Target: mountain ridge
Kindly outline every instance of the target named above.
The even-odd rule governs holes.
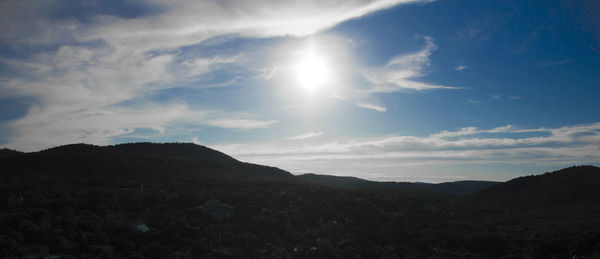
[[[501,203],[535,204],[546,205],[554,203],[572,202],[596,201],[600,200],[600,167],[589,166],[574,166],[551,172],[547,172],[543,174],[518,177],[501,184],[483,190],[476,194],[478,198]]]
[[[441,194],[463,195],[473,193],[502,182],[469,180],[450,182],[437,183],[407,182],[386,182],[372,181],[356,177],[348,176],[338,176],[307,173],[308,174],[296,175],[303,181],[312,184],[344,189],[370,189],[393,190],[400,190],[418,192],[423,192],[432,191]]]
[[[433,184],[429,183],[395,182],[385,182],[373,181],[351,176],[339,176],[309,173],[297,175],[293,175],[287,171],[274,167],[243,162],[221,152],[204,146],[191,143],[161,143],[139,142],[102,146],[78,143],[59,146],[35,152],[22,152],[5,148],[0,149],[0,159],[4,160],[5,167],[15,170],[24,169],[13,162],[18,161],[27,165],[24,171],[33,170],[47,171],[51,169],[80,170],[85,167],[94,167],[93,171],[125,171],[136,166],[149,167],[153,171],[152,167],[161,164],[158,168],[165,169],[164,164],[174,161],[187,167],[195,167],[199,170],[229,170],[240,176],[250,177],[254,173],[259,174],[265,171],[270,172],[264,175],[292,177],[302,182],[329,187],[348,189],[398,189],[416,191],[432,191],[442,194],[455,194],[460,195],[478,193],[478,197],[500,196],[502,192],[508,192],[508,196],[517,196],[520,191],[519,186],[535,188],[551,188],[537,185],[533,183],[556,184],[564,183],[579,184],[584,184],[589,181],[574,182],[563,175],[560,180],[549,180],[556,178],[551,176],[564,174],[571,171],[577,171],[580,177],[589,177],[595,175],[581,174],[581,170],[594,170],[599,168],[592,166],[575,166],[543,174],[518,177],[505,182],[468,180]],[[600,180],[597,175],[591,182]],[[144,166],[145,161],[151,165]],[[184,171],[195,170],[188,168]],[[68,167],[67,163],[74,163]]]
[[[445,194],[433,188],[454,192],[474,187],[481,188],[478,182],[464,181],[437,184],[374,182],[354,177],[321,176],[312,174],[296,177],[281,169],[241,162],[212,149],[191,144],[163,144],[141,143],[105,147],[81,144],[69,145],[31,153],[4,151],[8,156],[0,156],[0,229],[7,230],[8,235],[0,235],[0,257],[15,258],[37,258],[66,255],[79,258],[102,254],[104,258],[171,258],[184,255],[194,258],[423,258],[435,256],[443,258],[532,258],[569,258],[575,255],[589,257],[600,254],[600,197],[596,196],[600,173],[597,167],[572,167],[542,175],[521,177],[465,195]],[[227,209],[227,217],[215,217],[213,213]],[[353,188],[333,187],[328,185],[336,184]]]
[[[89,176],[120,175],[118,176],[144,177],[150,174],[161,177],[181,176],[192,177],[231,178],[240,177],[251,179],[250,175],[256,173],[256,177],[279,178],[288,178],[294,176],[288,172],[277,168],[241,162],[221,152],[202,146],[189,143],[129,143],[109,146],[98,146],[86,144],[71,144],[33,152],[17,154],[9,151],[12,155],[6,156],[0,156],[0,160],[5,166],[5,172],[11,171],[23,173],[46,173],[54,175],[83,173]]]

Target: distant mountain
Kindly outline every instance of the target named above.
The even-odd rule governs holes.
[[[504,183],[493,186],[476,194],[477,197],[488,201],[546,205],[591,201],[600,201],[600,168],[592,166],[575,166],[553,172],[549,172],[541,175],[535,175],[516,178]]]
[[[504,183],[485,181],[461,181],[436,184],[400,182],[376,182],[354,177],[348,177],[312,174],[306,174],[295,176],[278,168],[241,162],[221,152],[202,146],[189,143],[133,143],[108,146],[98,146],[83,144],[74,144],[57,147],[37,152],[25,153],[7,149],[0,150],[0,162],[3,166],[2,174],[62,176],[84,176],[91,179],[103,178],[146,179],[164,180],[171,179],[212,179],[228,181],[252,181],[271,180],[307,183],[315,185],[345,189],[397,190],[416,192],[433,192],[441,194],[463,195],[476,193],[472,196],[491,202],[512,202],[549,204],[554,203],[593,200],[600,200],[600,168],[591,166],[582,166],[566,168],[558,171],[541,175],[520,177]]]
[[[0,162],[5,169],[4,173],[59,175],[98,177],[147,178],[151,176],[155,179],[198,178],[232,179],[239,180],[257,180],[265,178],[274,179],[294,179],[290,173],[277,168],[241,162],[220,152],[203,146],[186,143],[170,143],[166,144],[146,143],[135,143],[101,147],[84,144],[74,144],[57,147],[37,152],[27,153],[22,153],[14,151],[3,151],[0,156]]]
[[[393,190],[429,192],[431,191],[436,193],[443,194],[463,195],[477,192],[499,183],[498,182],[486,181],[465,181],[449,182],[437,184],[400,182],[383,182],[371,181],[355,177],[340,176],[309,174],[304,174],[296,176],[301,180],[308,183],[330,187],[346,189],[374,189]]]
[[[373,182],[363,179],[355,177],[347,176],[319,175],[321,174],[306,173],[308,174],[303,174],[295,176],[302,181],[312,184],[316,184],[333,187],[340,188],[358,188],[363,187],[367,184],[373,183]]]
[[[113,178],[157,180],[178,179],[208,179],[230,181],[247,180],[251,181],[272,180],[281,180],[313,184],[328,187],[352,189],[393,190],[420,192],[435,192],[443,194],[466,194],[475,192],[494,184],[496,182],[466,181],[436,184],[397,182],[378,182],[352,177],[345,177],[326,175],[306,174],[295,177],[288,172],[277,168],[241,162],[221,152],[202,146],[189,143],[130,143],[110,146],[99,146],[84,144],[73,144],[56,147],[37,152],[25,153],[6,149],[0,150],[0,161],[5,169],[3,173],[30,175],[67,176],[76,177],[85,176],[85,178],[109,180]]]
[[[451,194],[462,195],[474,193],[488,188],[496,185],[501,183],[500,182],[490,181],[482,181],[467,180],[463,181],[447,182],[436,184],[428,186],[436,191],[436,192],[444,194]]]

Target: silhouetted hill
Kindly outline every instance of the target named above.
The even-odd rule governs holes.
[[[516,178],[504,183],[493,186],[476,194],[477,197],[488,201],[518,203],[523,204],[556,205],[567,203],[591,201],[600,201],[600,168],[592,166],[575,166],[553,172],[549,172],[541,175],[535,175]]]
[[[436,191],[436,192],[444,194],[451,194],[462,195],[474,193],[485,189],[495,185],[500,184],[500,182],[490,181],[480,181],[466,180],[464,181],[446,182],[432,185],[428,186]]]
[[[299,175],[295,176],[305,182],[312,184],[316,184],[338,188],[353,188],[364,187],[365,184],[369,184],[372,182],[367,180],[355,177],[345,176],[322,175],[310,173]]]
[[[348,189],[359,189],[382,190],[395,190],[417,192],[434,192],[440,194],[446,194],[461,195],[473,193],[482,190],[498,183],[499,182],[483,181],[464,181],[448,182],[436,184],[400,182],[383,182],[371,181],[355,177],[340,176],[309,174],[305,174],[296,176],[304,182],[330,187]]]
[[[190,143],[155,143],[143,142],[141,143],[127,143],[107,147],[114,150],[132,153],[166,157],[166,156],[179,157],[187,157],[207,161],[236,162],[235,159],[223,153],[203,146]]]
[[[295,177],[280,169],[241,162],[215,150],[192,144],[163,144],[138,143],[103,147],[80,144],[62,146],[38,152],[24,153],[8,150],[0,152],[0,258],[564,258],[600,256],[600,200],[598,196],[598,167],[576,167],[542,175],[518,178],[505,183],[466,181],[439,184],[374,182],[358,178],[308,174]],[[521,200],[547,202],[555,206],[517,206]],[[468,193],[490,185],[494,185],[478,193],[466,196],[446,195]]]
[[[23,153],[21,152],[9,149],[3,148],[4,149],[0,149],[0,158],[5,157],[9,157],[19,155]]]
[[[154,177],[158,179],[187,178],[209,178],[247,180],[254,180],[264,178],[288,178],[293,179],[291,174],[280,169],[241,162],[222,153],[199,145],[179,143],[158,144],[152,143],[135,143],[102,147],[84,144],[74,144],[57,147],[37,152],[0,156],[0,162],[6,167],[5,173],[32,174],[43,174],[61,176],[112,177],[121,177],[130,179]]]

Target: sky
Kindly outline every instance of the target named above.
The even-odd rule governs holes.
[[[70,143],[108,145],[131,142],[192,142],[219,150],[243,161],[279,167],[295,174],[310,173],[353,176],[380,181],[442,182],[472,179],[505,181],[518,176],[542,173],[574,165],[600,164],[600,3],[592,0],[571,1],[355,0],[285,1],[267,0],[141,1],[3,0],[0,9],[0,147],[32,152]]]

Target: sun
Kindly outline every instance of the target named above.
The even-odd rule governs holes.
[[[327,85],[331,83],[332,77],[332,70],[326,58],[316,50],[313,46],[309,46],[306,50],[303,51],[294,67],[295,79],[298,85],[308,93],[314,93],[318,91],[322,91]]]

